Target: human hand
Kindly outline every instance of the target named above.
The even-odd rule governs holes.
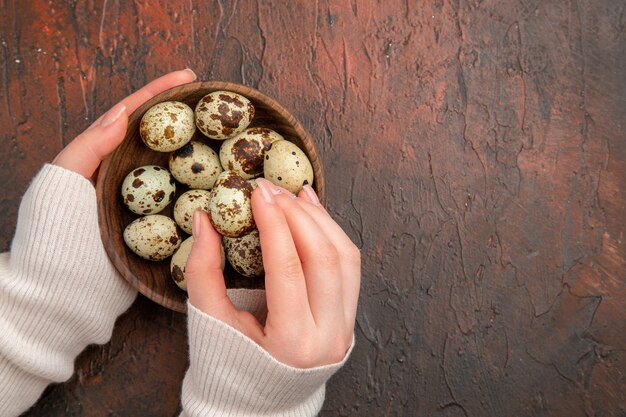
[[[228,297],[221,268],[221,237],[213,228],[206,213],[198,210],[194,215],[193,222],[194,243],[185,270],[188,286],[189,300],[195,307],[235,328],[253,340],[280,362],[298,368],[310,368],[339,362],[343,359],[352,342],[353,332],[360,285],[360,251],[324,209],[310,186],[305,186],[297,197],[265,180],[259,178],[252,199],[253,214],[259,230],[263,257],[268,315],[265,323],[260,323],[250,313],[237,309]]]
[[[114,150],[122,141],[126,133],[129,115],[145,102],[165,90],[183,84],[194,81],[196,76],[191,69],[185,69],[167,74],[153,81],[115,105],[106,113],[99,118],[87,129],[66,146],[56,157],[52,163],[80,174],[94,182],[100,162]]]

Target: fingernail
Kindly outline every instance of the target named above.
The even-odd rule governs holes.
[[[317,195],[313,189],[310,185],[307,184],[303,186],[303,190],[304,190],[308,200],[315,205],[320,206],[321,204]]]
[[[185,68],[185,70],[183,70],[189,72],[193,76],[193,80],[196,80],[197,78],[197,76],[193,70],[189,68]]]
[[[202,210],[200,209],[196,209],[193,216],[192,223],[192,232],[194,239],[198,239],[200,238],[201,228],[201,223],[202,219],[201,218],[202,213],[201,215]]]
[[[273,194],[275,194],[275,190],[273,186],[272,186],[270,182],[262,178],[256,178],[257,187],[261,192],[263,198],[266,203],[270,204],[274,204],[274,199]]]
[[[105,127],[110,125],[117,121],[122,114],[126,111],[126,105],[121,102],[111,108],[102,118],[100,124],[101,127]]]

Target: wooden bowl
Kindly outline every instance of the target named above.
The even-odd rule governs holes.
[[[130,116],[128,128],[124,141],[101,165],[96,186],[100,231],[104,245],[109,257],[118,271],[137,290],[160,305],[179,312],[186,312],[186,293],[178,288],[171,278],[170,269],[170,258],[160,262],[146,261],[135,254],[124,244],[123,235],[124,228],[139,216],[127,209],[121,196],[121,185],[126,175],[134,169],[144,165],[153,164],[167,167],[169,153],[161,153],[150,150],[142,141],[139,134],[139,124],[144,113],[151,107],[160,102],[171,100],[184,102],[194,108],[196,104],[204,95],[217,90],[225,90],[239,93],[250,99],[255,108],[254,118],[250,126],[261,126],[271,128],[299,146],[306,154],[312,163],[315,177],[313,185],[320,198],[320,202],[325,203],[325,190],[323,169],[311,137],[293,115],[274,100],[254,89],[240,84],[210,81],[211,82],[196,82],[176,87],[161,93],[145,103]],[[263,288],[263,278],[247,278],[240,275],[228,265],[225,271],[226,282],[229,288]],[[194,139],[206,143],[218,152],[222,141],[212,140],[205,137],[198,130]],[[174,201],[160,213],[172,217]],[[177,182],[177,197],[188,189]]]

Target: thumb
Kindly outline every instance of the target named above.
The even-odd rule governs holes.
[[[113,151],[122,141],[126,133],[128,122],[128,117],[125,104],[120,102],[114,106],[88,129],[78,136],[59,153],[52,163],[80,174],[87,178],[92,178],[101,161]]]
[[[193,233],[194,241],[185,268],[185,277],[187,281],[189,300],[195,307],[210,315],[222,320],[235,309],[228,296],[222,270],[221,238],[210,223],[207,213],[199,209],[193,215]]]

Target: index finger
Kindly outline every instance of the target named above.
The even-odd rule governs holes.
[[[254,217],[259,233],[265,273],[265,282],[268,311],[267,323],[290,328],[296,323],[303,325],[314,323],[307,295],[307,290],[301,262],[290,230],[283,211],[276,203],[272,190],[264,179],[257,179],[258,188],[252,194],[252,206]]]

